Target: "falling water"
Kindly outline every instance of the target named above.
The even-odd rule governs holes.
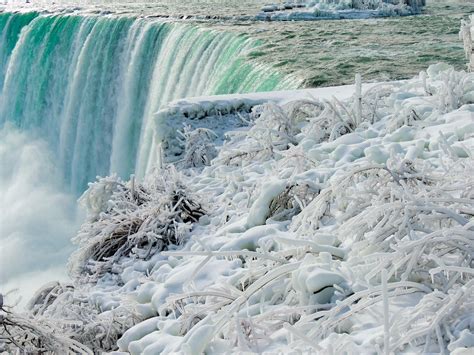
[[[245,53],[259,45],[258,41],[230,32],[206,29],[183,23],[173,23],[133,17],[53,15],[34,13],[2,13],[0,19],[0,293],[19,286],[22,295],[27,297],[46,280],[64,278],[64,267],[71,249],[70,241],[81,221],[74,200],[96,176],[116,173],[125,178],[134,172],[141,176],[154,164],[153,115],[163,105],[175,99],[189,96],[259,91],[296,87],[297,83],[267,67],[249,62]]]
[[[79,192],[98,175],[117,173],[124,178],[134,171],[141,175],[149,168],[152,145],[151,117],[164,104],[178,98],[200,95],[263,91],[279,88],[291,88],[297,85],[275,71],[263,66],[249,63],[244,54],[258,45],[256,41],[235,33],[209,30],[187,24],[160,22],[129,17],[20,14],[1,14],[0,19],[0,87],[0,123],[7,121],[46,140],[57,159],[61,170],[72,191]]]

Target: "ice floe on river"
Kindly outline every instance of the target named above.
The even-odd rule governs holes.
[[[270,3],[262,7],[260,13],[255,17],[260,20],[275,21],[306,21],[330,19],[363,19],[381,17],[414,15],[420,13],[422,8],[426,5],[426,0],[309,0],[297,0],[277,3]]]

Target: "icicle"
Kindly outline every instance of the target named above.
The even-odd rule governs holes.
[[[437,324],[435,330],[436,328],[436,333],[438,341],[438,343],[440,350],[440,354],[442,355],[446,354],[446,350],[443,338],[439,324]]]
[[[134,202],[135,200],[135,175],[133,174],[131,175],[130,175],[131,193],[131,197]]]
[[[162,141],[160,144],[159,142],[158,149],[159,154],[158,157],[158,169],[163,169],[164,163],[164,154]]]
[[[355,79],[355,91],[356,89],[355,96],[355,107],[356,127],[360,125],[362,121],[362,79],[360,74],[356,74]]]
[[[319,351],[324,350],[311,339],[309,338],[294,327],[288,324],[289,323],[283,323],[283,328],[287,330],[289,333],[298,338],[299,338],[308,344],[316,350]]]
[[[390,332],[389,305],[388,292],[387,281],[388,277],[387,274],[387,270],[384,268],[382,271],[382,292],[384,312],[384,355],[390,355]]]

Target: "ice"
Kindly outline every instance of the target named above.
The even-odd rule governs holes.
[[[117,344],[120,350],[127,350],[129,346],[132,342],[136,341],[157,330],[158,325],[159,317],[154,317],[140,323],[140,325],[133,328],[127,331],[120,339]]]
[[[474,335],[471,330],[470,332],[468,329],[464,329],[460,334],[458,339],[450,344],[448,347],[449,350],[453,352],[455,349],[457,353],[461,353],[461,349],[462,350],[468,351],[470,349],[474,349]]]
[[[316,294],[323,291],[327,288],[345,282],[344,278],[339,274],[314,265],[320,264],[319,260],[316,259],[310,255],[306,255],[301,266],[297,271],[293,272],[292,278],[293,286],[300,292],[303,297],[308,297],[312,294]],[[334,291],[332,288],[329,294],[319,299],[317,303],[325,303],[329,301],[331,296]]]
[[[101,327],[116,315],[116,324],[126,324],[125,330],[112,328],[112,337],[100,342],[86,337],[86,346],[104,351],[125,351],[133,354],[269,352],[375,353],[380,352],[463,352],[472,347],[472,299],[474,288],[470,251],[473,245],[472,196],[473,183],[474,103],[468,98],[474,75],[439,65],[410,80],[383,84],[384,96],[379,96],[378,87],[363,85],[359,95],[354,95],[358,86],[339,88],[304,91],[194,98],[172,103],[156,114],[156,140],[164,145],[163,167],[149,174],[144,182],[120,182],[116,190],[117,177],[103,178],[92,184],[82,199],[90,212],[86,232],[77,241],[80,247],[75,260],[89,273],[75,274],[75,289],[44,303],[48,316],[59,320],[63,315],[57,310],[83,303],[99,314],[94,320]],[[106,228],[114,223],[113,211],[123,211],[120,218],[135,216],[138,226],[130,229],[124,241],[140,237],[140,243],[129,250],[117,247],[113,267],[106,258],[91,258],[88,243],[99,235],[107,238],[106,229],[95,226],[98,218]],[[194,129],[212,129],[215,133],[208,141],[215,149],[217,156],[199,167],[181,164],[189,145],[172,146],[179,135],[170,128],[184,122]],[[157,237],[156,216],[181,216],[197,206],[188,201],[198,201],[202,215],[174,224],[181,238],[147,254]],[[170,193],[180,198],[163,205],[160,201]],[[169,130],[159,131],[167,121]]]
[[[249,211],[249,215],[247,219],[247,225],[249,228],[260,225],[264,224],[270,213],[270,204],[272,200],[285,190],[286,182],[281,180],[271,181],[267,183],[260,195],[255,201]]]
[[[184,340],[183,348],[185,355],[197,355],[202,354],[213,336],[216,328],[212,325],[205,325],[201,327],[196,331],[188,334],[191,336],[186,336]]]
[[[261,8],[261,12],[255,17],[260,20],[285,21],[293,21],[298,20],[302,21],[336,19],[365,19],[378,17],[399,16],[418,14],[426,2],[423,0],[416,0],[395,2],[388,0],[358,1],[337,0],[333,1],[321,0],[296,2],[296,4],[289,4],[286,6],[279,6],[276,4],[268,4]]]

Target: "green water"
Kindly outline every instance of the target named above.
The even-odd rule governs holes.
[[[295,78],[287,77],[271,66],[247,60],[247,52],[260,45],[260,41],[233,31],[220,31],[185,23],[175,23],[129,16],[43,15],[37,13],[17,14],[3,13],[0,17],[0,124],[8,122],[25,131],[30,131],[47,141],[67,182],[73,191],[79,192],[98,175],[117,173],[125,178],[134,172],[141,176],[154,165],[154,129],[153,116],[163,105],[175,99],[192,96],[262,91],[296,87],[301,84]]]
[[[221,29],[233,29],[264,40],[266,44],[249,54],[257,61],[271,64],[281,70],[302,78],[305,87],[313,87],[353,83],[355,73],[360,73],[366,81],[405,79],[412,77],[432,64],[442,61],[450,64],[459,70],[465,69],[465,59],[462,44],[458,36],[461,20],[474,11],[474,2],[450,3],[429,3],[422,15],[418,16],[363,20],[343,20],[308,22],[268,23],[247,23],[243,22],[216,26]]]

